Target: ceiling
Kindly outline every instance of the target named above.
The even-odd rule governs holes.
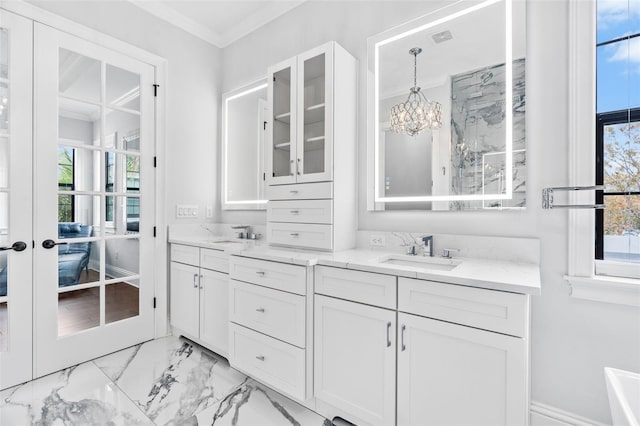
[[[222,48],[282,15],[303,3],[306,0],[153,0],[128,0],[133,4],[146,11],[218,47]]]

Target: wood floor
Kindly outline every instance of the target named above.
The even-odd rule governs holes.
[[[100,313],[99,287],[60,293],[58,297],[58,336],[67,335],[99,325]],[[110,323],[139,315],[139,288],[123,282],[106,285],[105,290],[105,322]],[[0,303],[0,352],[7,350],[8,315],[7,303]],[[94,282],[98,280],[98,272],[90,270],[88,274],[83,270],[81,282]]]

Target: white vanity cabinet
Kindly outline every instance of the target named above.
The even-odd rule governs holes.
[[[228,356],[228,289],[229,285],[228,268],[228,255],[222,251],[179,244],[171,244],[170,289],[170,322],[176,333],[187,337],[223,356]]]
[[[268,101],[273,115],[267,125],[266,171],[268,205],[267,210],[267,237],[270,244],[328,250],[352,248],[355,242],[356,186],[355,167],[356,163],[357,113],[357,60],[337,43],[330,42],[270,67],[268,71]]]
[[[299,401],[304,401],[311,395],[312,371],[311,347],[312,325],[310,299],[306,296],[311,293],[311,275],[308,271],[308,267],[239,256],[231,256],[229,264],[230,277],[229,312],[229,361],[232,366],[271,387]]]
[[[315,272],[314,387],[317,411],[327,417],[340,416],[357,424],[388,425],[528,425],[528,355],[529,295],[520,294],[316,265]]]

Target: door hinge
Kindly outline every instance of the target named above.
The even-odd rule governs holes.
[[[264,121],[263,124],[263,130],[266,130],[267,121]]]
[[[263,181],[266,181],[266,173],[263,173]]]
[[[35,242],[36,241],[32,240],[32,248],[35,248]]]
[[[272,171],[272,177],[275,177],[276,176],[274,171],[273,173]]]
[[[153,161],[153,167],[156,168],[157,168],[157,156],[154,156]]]
[[[157,234],[157,228],[155,225],[153,228],[153,237],[155,238]]]
[[[273,80],[275,83],[276,79],[275,74],[273,77]]]
[[[153,308],[156,309],[157,303],[156,297],[154,297],[153,300]]]
[[[157,97],[159,84],[153,84],[154,90],[154,97]]]

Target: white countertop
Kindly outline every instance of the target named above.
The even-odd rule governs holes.
[[[429,270],[425,268],[381,263],[378,259],[391,254],[399,255],[397,252],[355,249],[331,253],[271,247],[263,245],[259,242],[212,236],[186,237],[172,238],[168,242],[222,250],[231,254],[253,258],[305,266],[320,265],[413,278],[488,289],[535,295],[541,294],[540,270],[539,265],[534,263],[489,259],[456,257],[462,263],[451,270]],[[407,255],[408,259],[414,258]]]

